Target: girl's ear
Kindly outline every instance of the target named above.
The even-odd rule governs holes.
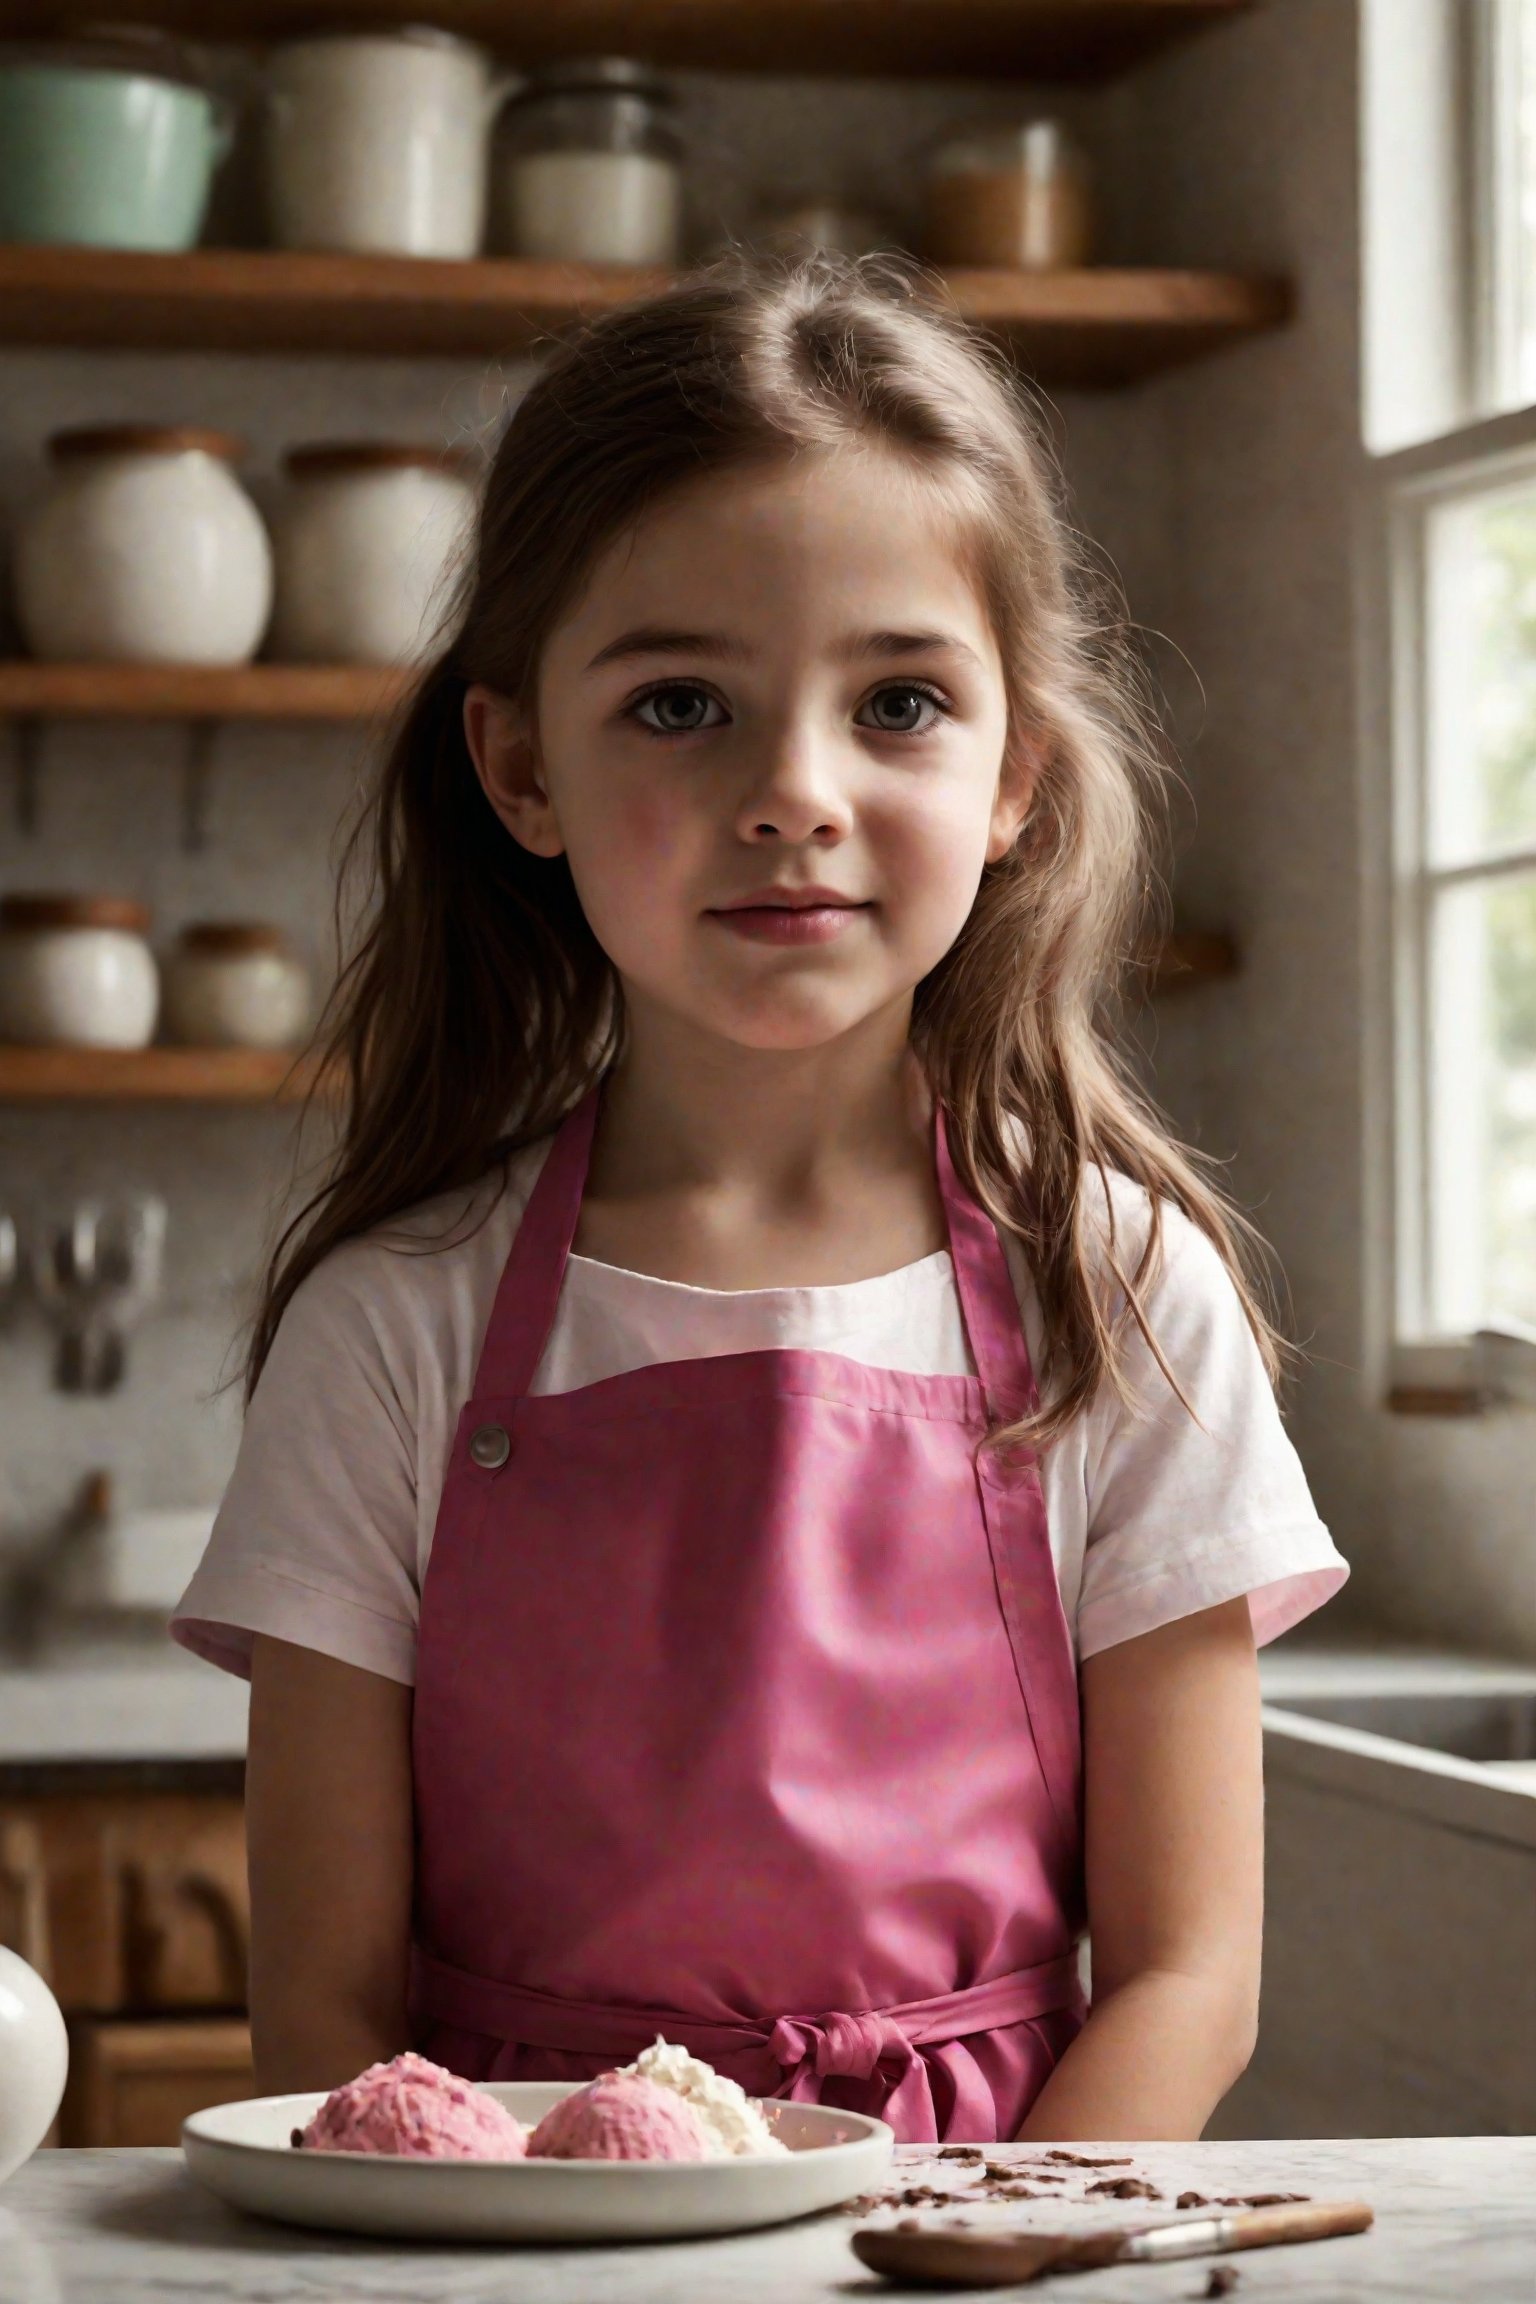
[[[489,687],[476,682],[466,690],[463,707],[463,723],[467,745],[481,785],[496,816],[521,846],[540,857],[553,858],[563,853],[564,843],[555,810],[543,783],[535,732],[529,714]]]
[[[987,863],[999,862],[1014,844],[1028,816],[1036,787],[1046,756],[1046,739],[1036,732],[1009,737],[994,801],[986,853]]]

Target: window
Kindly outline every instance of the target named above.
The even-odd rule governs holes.
[[[1364,0],[1365,428],[1388,582],[1380,603],[1376,697],[1383,726],[1380,843],[1391,859],[1381,1010],[1394,1087],[1378,1116],[1384,1243],[1382,1306],[1396,1400],[1443,1406],[1480,1393],[1492,1366],[1521,1398],[1536,1399],[1536,0]]]
[[[1402,939],[1415,980],[1405,986],[1412,1098],[1410,1158],[1416,1239],[1404,1244],[1402,1325],[1410,1335],[1466,1335],[1483,1328],[1536,1329],[1536,470],[1535,466],[1518,479],[1459,491],[1425,490],[1418,506],[1421,620],[1420,770]]]
[[[1484,264],[1471,266],[1471,285],[1486,314],[1482,355],[1484,398],[1491,407],[1525,406],[1536,400],[1536,8],[1527,0],[1497,0],[1485,34],[1486,60],[1481,74],[1482,153],[1472,163],[1482,191],[1474,206],[1474,229],[1485,250]]]

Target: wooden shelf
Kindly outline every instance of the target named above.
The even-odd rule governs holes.
[[[52,663],[0,659],[0,719],[243,720],[369,722],[389,710],[403,693],[409,674],[371,666],[259,664],[225,667],[124,663]]]
[[[253,1104],[295,1101],[306,1092],[312,1075],[306,1062],[289,1054],[240,1049],[156,1047],[131,1052],[0,1046],[0,1104],[62,1102],[120,1103]],[[1161,993],[1232,975],[1238,962],[1230,938],[1182,931],[1170,938],[1151,974],[1151,990]]]
[[[465,262],[252,250],[199,250],[180,255],[30,246],[0,246],[0,343],[112,349],[138,348],[471,357],[517,353],[589,313],[604,311],[661,287],[671,275],[655,269],[477,259]],[[1046,383],[1129,383],[1283,322],[1291,308],[1287,284],[1274,278],[1179,270],[1098,268],[1053,274],[969,269],[946,276],[958,310],[1008,339],[1027,368]]]
[[[1176,930],[1167,937],[1150,970],[1150,989],[1157,994],[1193,988],[1198,985],[1230,978],[1238,972],[1239,955],[1233,938],[1220,932]]]
[[[1237,14],[1248,0],[562,0],[434,0],[429,20],[483,41],[517,65],[580,53],[638,53],[669,65],[811,74],[1104,78],[1133,66],[1178,39]],[[205,39],[264,40],[314,28],[313,0],[222,0],[214,13],[204,0],[144,0],[133,16]],[[83,19],[79,0],[0,0],[0,32],[9,35],[68,29]],[[421,0],[330,0],[323,21],[334,28],[421,21]]]
[[[130,1052],[60,1047],[0,1046],[0,1103],[77,1102],[117,1103],[142,1102],[264,1104],[295,1099],[306,1090],[309,1075],[294,1054],[237,1048],[154,1047]]]

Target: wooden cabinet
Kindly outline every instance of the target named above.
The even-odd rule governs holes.
[[[0,1791],[0,1938],[47,1977],[71,2024],[71,2077],[60,2123],[60,2141],[78,2146],[174,2143],[188,2111],[251,2093],[250,2051],[244,2011],[249,1930],[242,1801],[224,1780],[202,1790],[62,1773],[54,1784]]]
[[[178,2020],[85,2018],[70,2022],[70,2077],[59,2124],[61,2144],[113,2148],[176,2143],[183,2119],[193,2111],[253,2094],[249,2031],[243,2020],[199,2018]]]

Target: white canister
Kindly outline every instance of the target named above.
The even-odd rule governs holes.
[[[262,923],[201,922],[184,927],[163,968],[165,1036],[181,1044],[281,1049],[293,1046],[304,1034],[310,1015],[310,983],[306,968],[279,928]]]
[[[679,255],[682,219],[681,143],[675,123],[675,99],[670,86],[647,67],[628,58],[576,58],[546,66],[533,73],[507,109],[492,159],[491,245],[501,252],[527,259],[644,265],[674,263]]]
[[[497,76],[483,50],[448,33],[413,27],[396,34],[317,36],[282,45],[270,56],[267,145],[270,217],[277,244],[294,249],[367,251],[444,258],[467,258],[479,250],[484,224],[488,136],[496,112],[516,82]]]
[[[62,2100],[67,2073],[68,2047],[66,2027],[57,2001],[44,1979],[14,1951],[0,1946],[0,2184],[42,2144]],[[23,2250],[23,2294],[33,2293],[27,2284]],[[48,2293],[52,2277],[39,2293]]]
[[[0,901],[0,1041],[32,1045],[66,1045],[107,1049],[133,1049],[148,1045],[154,1031],[159,997],[158,971],[147,938],[149,915],[143,906],[114,896],[13,895]]]
[[[288,660],[392,664],[413,660],[428,646],[448,603],[449,586],[466,545],[475,504],[475,489],[461,459],[439,448],[372,442],[322,444],[294,449],[286,461],[291,484],[273,522],[276,576],[272,654]]]
[[[56,474],[52,488],[18,529],[14,555],[15,604],[26,645],[34,655],[50,660],[167,662],[224,666],[249,661],[260,643],[271,607],[271,550],[260,515],[229,467],[242,445],[225,434],[195,428],[123,424],[62,432],[48,443]]]

